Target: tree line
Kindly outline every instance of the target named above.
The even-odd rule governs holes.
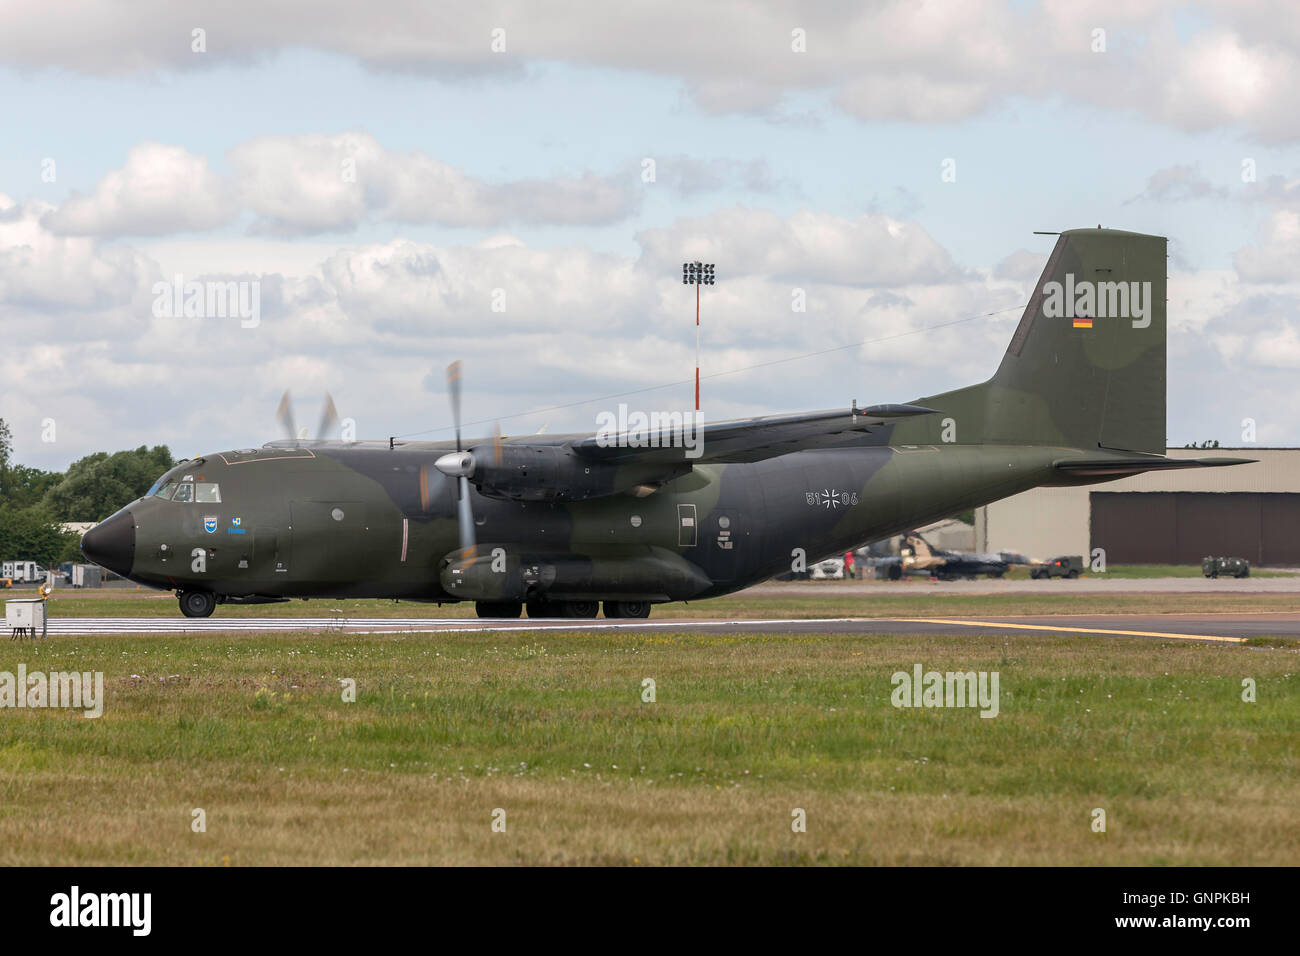
[[[6,422],[0,418],[0,560],[33,560],[48,568],[64,561],[81,561],[79,535],[62,531],[60,525],[66,522],[97,522],[142,496],[155,480],[176,463],[167,446],[146,447],[112,453],[98,452],[75,461],[61,474],[12,462],[12,434]]]

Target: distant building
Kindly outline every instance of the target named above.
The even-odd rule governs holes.
[[[1257,463],[1219,468],[1154,472],[1097,485],[1034,489],[976,510],[975,533],[978,551],[1016,550],[1038,559],[1070,554],[1089,555],[1094,548],[1104,548],[1108,564],[1198,564],[1205,555],[1239,556],[1256,565],[1300,567],[1300,448],[1264,448],[1167,449],[1168,457],[1234,457],[1258,459]]]
[[[60,529],[66,533],[74,533],[78,535],[84,535],[86,531],[95,526],[96,522],[65,522],[60,524]]]

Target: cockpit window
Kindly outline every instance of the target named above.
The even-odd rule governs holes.
[[[174,479],[159,479],[145,496],[154,496],[162,499],[185,503],[193,502],[200,503],[221,503],[222,499],[219,484],[215,482],[194,481],[191,476],[186,476],[186,480],[178,481]]]

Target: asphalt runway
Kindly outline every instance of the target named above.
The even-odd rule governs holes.
[[[61,618],[49,621],[49,636],[132,634],[163,635],[250,632],[392,633],[397,634],[574,631],[674,631],[716,633],[818,633],[946,635],[981,633],[1011,635],[1035,633],[1177,640],[1238,644],[1256,635],[1300,637],[1300,612],[1270,612],[1257,614],[1059,615],[1024,617],[936,618],[790,618],[735,620],[690,618],[657,620],[418,618],[221,618],[195,619],[176,617]]]

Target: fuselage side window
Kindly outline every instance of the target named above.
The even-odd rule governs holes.
[[[195,486],[195,501],[199,503],[221,503],[221,498],[219,486],[217,483],[203,482],[197,482]]]

